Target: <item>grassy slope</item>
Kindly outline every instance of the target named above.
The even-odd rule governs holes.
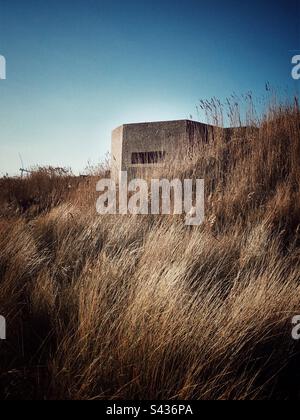
[[[22,180],[1,179],[0,187],[1,216],[0,221],[0,312],[8,318],[8,340],[0,343],[0,397],[5,398],[136,398],[159,399],[173,398],[226,399],[265,398],[300,398],[300,346],[291,339],[291,318],[300,312],[300,121],[298,108],[293,106],[272,110],[259,124],[259,130],[249,129],[242,139],[238,133],[228,145],[220,133],[211,144],[199,148],[191,160],[184,158],[167,175],[205,177],[207,188],[207,217],[205,225],[191,229],[184,226],[183,217],[99,216],[95,214],[95,178],[83,180],[42,171]]]

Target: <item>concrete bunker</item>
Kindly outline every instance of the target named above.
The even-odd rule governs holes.
[[[112,134],[111,159],[111,178],[117,182],[121,171],[127,171],[129,178],[134,178],[136,174],[144,171],[148,171],[155,166],[162,164],[166,159],[171,157],[184,146],[190,145],[194,145],[198,142],[208,142],[212,135],[215,128],[209,125],[188,120],[176,120],[178,121],[155,122],[128,124],[123,125],[114,130]]]

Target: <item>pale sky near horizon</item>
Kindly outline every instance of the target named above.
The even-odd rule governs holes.
[[[300,83],[291,79],[291,59],[294,52],[300,49],[300,0],[254,1],[221,0],[213,2],[198,0],[51,0],[0,0],[0,55],[5,56],[7,63],[7,80],[0,80],[0,174],[17,174],[20,166],[19,153],[26,167],[38,165],[68,166],[81,173],[89,160],[96,165],[110,149],[110,132],[122,123],[190,118],[191,113],[196,117],[195,107],[200,99],[216,96],[222,100],[234,92],[240,94],[250,91],[257,97],[264,95],[266,82],[290,96],[299,88]]]

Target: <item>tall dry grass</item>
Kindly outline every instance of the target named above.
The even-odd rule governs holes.
[[[300,312],[300,244],[299,240],[300,212],[300,108],[295,104],[270,108],[261,120],[251,121],[251,128],[233,131],[229,142],[221,130],[210,143],[200,146],[174,165],[163,168],[161,174],[180,177],[192,176],[206,178],[207,198],[206,221],[204,225],[190,229],[185,226],[182,217],[130,216],[97,216],[95,210],[95,177],[73,182],[71,191],[63,178],[47,183],[49,192],[60,199],[30,213],[30,208],[16,212],[16,201],[7,199],[7,181],[9,193],[16,196],[15,185],[26,186],[34,197],[40,189],[35,174],[23,181],[1,180],[0,257],[0,311],[7,319],[8,340],[0,343],[0,394],[2,399],[18,398],[29,399],[259,399],[267,398],[288,399],[300,398],[300,346],[291,337],[291,318]],[[218,103],[207,109],[219,118],[223,116]],[[230,110],[233,120],[238,117],[234,105]]]

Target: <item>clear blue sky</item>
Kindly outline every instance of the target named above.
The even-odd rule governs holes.
[[[191,114],[195,115],[195,107],[199,99],[216,96],[222,99],[234,92],[243,93],[252,90],[256,96],[263,95],[267,80],[273,86],[291,91],[300,85],[290,78],[292,50],[300,49],[300,27],[299,0],[253,1],[217,0],[213,2],[198,0],[0,0],[0,54],[5,56],[7,61],[7,80],[0,83],[0,173],[17,173],[20,165],[18,156],[20,152],[26,166],[37,164],[44,165],[70,166],[76,171],[82,170],[89,159],[97,163],[110,147],[110,133],[113,128],[125,122],[187,118]]]

